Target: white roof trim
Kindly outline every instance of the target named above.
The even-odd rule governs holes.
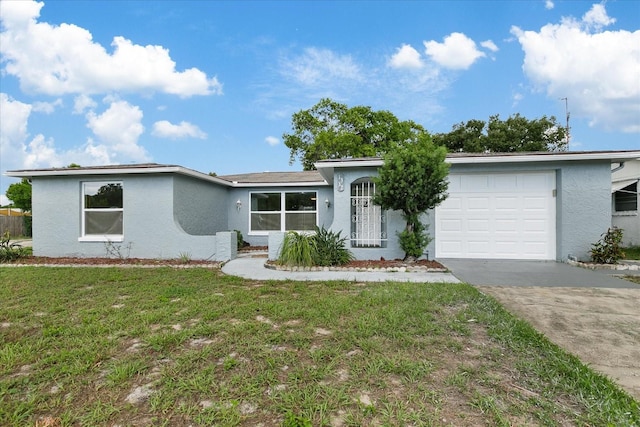
[[[618,191],[630,185],[639,181],[639,179],[629,179],[627,180],[620,181],[614,182],[612,183],[612,187],[611,192],[613,193]]]
[[[103,175],[143,174],[170,173],[174,173],[181,174],[213,182],[227,186],[233,185],[228,181],[199,172],[179,166],[136,167],[103,168],[67,168],[40,170],[31,170],[9,171],[4,175],[15,177],[29,177],[52,176],[80,176]]]
[[[277,187],[309,187],[326,186],[329,184],[325,181],[305,182],[292,182],[258,183],[253,183],[245,182],[241,183],[234,181],[230,183],[232,187],[237,188],[254,188]]]
[[[32,170],[10,171],[5,174],[14,177],[64,176],[82,176],[105,175],[144,174],[169,173],[174,173],[181,174],[217,183],[228,187],[239,188],[272,187],[309,187],[326,186],[329,184],[325,181],[301,182],[248,183],[240,183],[236,181],[230,181],[226,180],[179,166],[137,167],[102,168],[90,169],[92,168],[66,168],[42,170]]]

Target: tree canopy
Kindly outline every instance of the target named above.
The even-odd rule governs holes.
[[[384,155],[384,163],[378,170],[379,176],[373,179],[376,185],[376,194],[374,198],[374,203],[379,205],[384,209],[400,210],[406,223],[405,230],[399,234],[401,247],[405,252],[405,258],[419,258],[431,239],[425,234],[425,227],[418,217],[428,210],[434,208],[447,198],[448,183],[447,178],[449,166],[445,161],[447,151],[443,146],[434,146],[429,135],[422,135],[415,144],[398,146]]]
[[[435,144],[444,146],[451,152],[521,152],[544,151],[562,151],[567,150],[566,129],[558,124],[554,116],[529,120],[517,113],[504,120],[500,120],[499,115],[491,116],[488,122],[476,119],[454,125],[451,132],[436,134],[432,137]]]
[[[401,121],[392,113],[384,110],[376,111],[367,106],[358,106],[350,108],[344,104],[325,98],[309,109],[300,111],[292,115],[292,132],[283,134],[283,142],[290,150],[290,164],[299,159],[305,171],[314,169],[314,163],[320,160],[350,157],[364,157],[381,156],[395,146],[416,142],[420,136],[428,134],[423,127],[412,121]]]
[[[24,178],[18,183],[15,183],[10,185],[7,189],[6,193],[6,197],[11,200],[14,206],[20,209],[24,212],[30,212],[32,208],[32,186],[28,179]]]

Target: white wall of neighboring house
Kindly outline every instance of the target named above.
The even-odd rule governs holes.
[[[622,167],[618,164],[613,164],[612,181],[612,226],[623,229],[623,244],[626,246],[633,246],[640,245],[640,197],[638,197],[638,192],[640,176],[640,159],[636,160],[626,161]],[[633,194],[628,192],[631,185],[632,192],[635,188],[635,194],[636,204],[635,209],[623,210],[616,209],[616,198],[624,195],[633,197]],[[632,186],[635,181],[635,187]]]

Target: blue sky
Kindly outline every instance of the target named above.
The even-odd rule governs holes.
[[[282,134],[291,131],[291,115],[328,97],[351,106],[368,105],[420,123],[433,133],[447,132],[458,122],[519,113],[530,119],[554,115],[564,124],[566,96],[571,116],[571,150],[605,150],[640,149],[640,2],[625,0],[603,2],[569,1],[282,1],[51,1],[41,2],[2,0],[0,4],[0,170],[67,166],[71,162],[86,165],[153,162],[175,164],[218,175],[247,172],[300,170],[300,164],[289,164],[289,150],[282,144]],[[6,203],[5,188],[16,179],[1,176],[0,203]]]

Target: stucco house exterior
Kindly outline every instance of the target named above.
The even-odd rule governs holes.
[[[29,178],[32,182],[33,242],[34,256],[62,256],[98,257],[107,255],[107,246],[115,247],[134,258],[177,258],[187,253],[192,259],[228,260],[236,257],[236,229],[250,245],[268,245],[270,258],[274,258],[286,230],[309,231],[318,226],[340,232],[347,237],[347,246],[358,259],[401,258],[403,254],[396,234],[405,227],[399,212],[382,210],[371,202],[376,187],[372,181],[382,163],[380,157],[318,161],[315,171],[250,173],[215,177],[176,165],[147,164],[7,171],[8,176]],[[430,258],[536,259],[547,260],[588,259],[590,247],[611,225],[615,204],[612,200],[612,168],[640,159],[640,150],[585,152],[486,154],[450,153],[449,196],[446,201],[423,217],[433,240],[423,256]]]

